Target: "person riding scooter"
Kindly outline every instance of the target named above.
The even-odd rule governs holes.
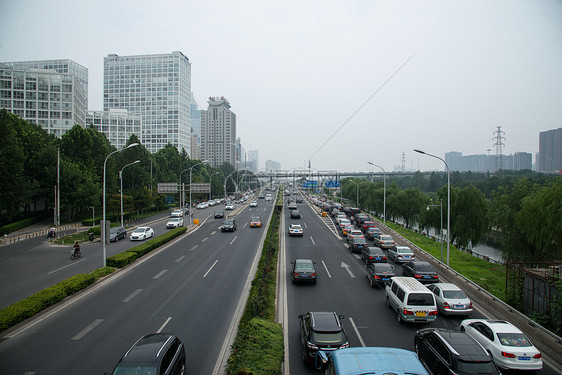
[[[76,241],[73,247],[73,256],[76,257],[80,256],[81,255],[80,246],[78,242],[79,241]]]

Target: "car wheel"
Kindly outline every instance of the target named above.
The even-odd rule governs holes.
[[[370,277],[368,277],[369,279],[370,286],[373,287],[375,286],[372,278]]]
[[[119,240],[119,236],[116,236],[115,242],[118,242]]]
[[[403,322],[402,318],[401,317],[400,313],[398,313],[397,316],[398,323],[402,324]]]
[[[390,308],[391,306],[390,302],[388,297],[386,297],[386,306]]]

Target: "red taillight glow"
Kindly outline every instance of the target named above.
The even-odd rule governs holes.
[[[538,359],[542,358],[542,357],[541,353],[536,354],[533,358]]]
[[[473,305],[471,301],[469,304],[469,308],[472,309],[473,307]]]
[[[413,315],[413,312],[411,311],[407,311],[409,310],[404,309],[403,313],[405,314],[403,315]]]
[[[317,273],[313,273],[309,276],[314,276],[315,278],[316,274]]]
[[[503,357],[510,358],[515,358],[516,356],[515,354],[504,352],[502,350],[501,354]]]
[[[383,257],[384,260],[388,260],[387,259],[386,255],[385,257]]]
[[[417,278],[422,278],[422,276],[418,274],[414,274],[414,277]]]
[[[369,255],[369,259],[372,260],[375,258],[371,256],[370,257]]]
[[[300,274],[296,272],[292,274],[294,275],[292,276],[300,276]]]
[[[434,275],[433,277],[434,279],[438,279],[438,275]]]
[[[430,313],[427,315],[438,315],[436,314],[438,313],[436,309],[435,311],[428,312]]]
[[[448,303],[446,302],[443,303],[443,308],[448,309],[450,309],[450,307]]]
[[[374,274],[374,279],[379,279],[382,277],[375,275]]]

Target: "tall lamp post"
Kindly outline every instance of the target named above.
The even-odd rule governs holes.
[[[192,217],[192,206],[191,202],[192,198],[192,191],[191,187],[192,181],[192,169],[197,166],[206,163],[208,163],[208,160],[206,160],[196,164],[189,168],[189,190],[190,188],[189,195],[189,210],[190,226],[193,222]]]
[[[211,201],[212,197],[212,193],[211,189],[212,185],[212,176],[219,173],[220,172],[216,171],[210,174],[209,193],[209,201]]]
[[[357,183],[354,181],[350,179],[349,181],[355,184],[357,189],[357,193],[356,200],[357,208],[359,208],[359,192],[358,183]]]
[[[134,147],[138,145],[138,143],[132,143],[124,148],[120,150],[116,150],[112,152],[106,157],[104,161],[103,174],[103,199],[102,197],[103,202],[102,206],[103,206],[102,222],[100,226],[102,236],[103,250],[103,267],[107,266],[106,265],[106,239],[107,235],[106,230],[106,164],[109,157],[114,154],[129,148]]]
[[[121,225],[122,227],[124,226],[124,222],[123,215],[124,217],[123,208],[123,181],[122,174],[124,169],[129,166],[140,162],[140,160],[137,160],[133,162],[126,165],[121,169],[119,173],[120,183],[120,192],[121,192],[120,196],[121,216]]]
[[[443,217],[442,202],[442,198],[440,201],[440,205],[428,205],[427,207],[427,211],[431,210],[430,209],[430,207],[439,207],[440,209],[440,214],[441,220],[440,218],[441,228],[440,234],[441,250],[441,262],[443,262]]]
[[[449,259],[450,239],[450,172],[449,167],[445,160],[435,155],[433,155],[417,149],[414,149],[414,151],[441,160],[445,164],[447,171],[447,261],[446,263],[449,267]]]
[[[386,173],[383,167],[382,167],[371,162],[366,162],[369,164],[376,167],[380,168],[383,172],[383,224],[385,224],[386,216]]]

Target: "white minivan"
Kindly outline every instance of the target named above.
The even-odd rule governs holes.
[[[391,278],[391,282],[385,288],[386,303],[388,307],[392,307],[397,313],[397,318],[400,323],[404,322],[427,323],[433,322],[437,316],[438,308],[433,293],[417,280],[411,277],[397,276]]]

